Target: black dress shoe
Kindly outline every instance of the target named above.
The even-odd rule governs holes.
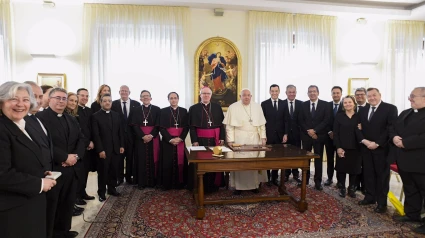
[[[341,188],[339,194],[339,196],[345,198],[346,196],[346,189],[345,188]]]
[[[420,234],[425,234],[425,225],[421,225],[423,226],[420,226],[411,230],[414,232]]]
[[[85,200],[93,200],[96,198],[94,196],[90,196],[86,194],[84,195],[83,195],[82,199]]]
[[[124,181],[123,179],[119,179],[117,182],[117,186],[121,185]]]
[[[234,192],[233,190],[233,195],[241,195],[241,190],[235,190]]]
[[[349,187],[348,191],[348,195],[352,198],[356,198],[356,190],[354,189],[350,189]]]
[[[84,211],[74,209],[73,212],[72,216],[78,216],[82,214],[83,212]]]
[[[330,186],[333,182],[333,181],[329,179],[325,181],[324,185],[326,186]]]
[[[272,182],[272,184],[276,185],[274,186],[279,186],[279,183],[277,179],[274,179]]]
[[[339,190],[340,189],[344,187],[341,183],[337,183],[336,186]]]
[[[407,216],[397,216],[393,218],[394,221],[401,222],[421,222],[422,220],[418,218],[414,219],[411,218]]]
[[[254,192],[252,193],[258,194],[259,193],[259,189],[258,188],[256,189],[251,190]]]
[[[375,204],[375,202],[366,200],[362,200],[358,202],[358,205],[368,205]]]
[[[99,195],[99,201],[102,202],[106,201],[106,199],[105,195]]]
[[[323,190],[323,186],[320,184],[315,184],[315,189],[319,191],[322,191]]]
[[[377,213],[385,213],[387,210],[387,206],[385,205],[379,205],[373,210]]]
[[[82,206],[83,205],[87,205],[87,204],[83,199],[79,198],[77,198],[75,204],[78,205]]]
[[[117,197],[121,195],[120,193],[115,190],[113,191],[108,191],[108,194],[113,196],[117,196]]]
[[[300,179],[297,177],[293,177],[294,180],[298,183],[302,183],[301,179]]]
[[[75,231],[69,231],[65,234],[65,238],[72,238],[77,237],[79,233]]]
[[[74,210],[81,211],[81,212],[84,211],[84,208],[79,207],[75,205],[74,206]]]
[[[131,184],[133,184],[133,182],[132,178],[126,178],[125,181],[126,179],[126,183]]]

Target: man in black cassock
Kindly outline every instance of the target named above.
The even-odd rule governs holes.
[[[92,119],[92,133],[95,146],[95,150],[98,154],[98,189],[99,201],[102,202],[106,200],[105,194],[107,185],[108,194],[114,196],[118,196],[121,194],[116,191],[118,168],[118,164],[120,159],[120,155],[124,152],[124,134],[119,114],[115,111],[111,111],[112,102],[112,98],[110,94],[105,94],[100,98],[101,110],[93,114]]]
[[[94,148],[94,144],[91,137],[91,120],[92,112],[91,108],[84,106],[87,104],[89,96],[88,90],[84,88],[77,89],[78,103],[78,115],[77,119],[79,123],[82,132],[87,139],[86,149],[82,163],[79,164],[80,168],[80,174],[77,187],[77,196],[76,205],[86,205],[86,202],[83,200],[93,200],[96,198],[93,196],[89,196],[86,192],[86,187],[87,183],[88,175],[90,171],[95,171],[95,163],[93,163],[92,150]]]
[[[67,91],[62,88],[53,88],[49,94],[49,108],[37,113],[36,115],[51,134],[53,145],[53,170],[63,173],[57,180],[55,193],[46,203],[51,204],[53,209],[47,211],[47,216],[54,220],[53,237],[76,237],[79,232],[70,231],[74,206],[76,198],[77,181],[79,174],[78,168],[74,165],[84,156],[86,139],[81,131],[80,127],[77,120],[69,114],[63,113],[67,103]]]
[[[212,92],[210,88],[204,86],[200,92],[201,102],[190,107],[189,112],[189,121],[191,142],[193,146],[215,146],[224,144],[225,132],[224,126],[222,123],[224,119],[224,115],[221,106],[211,101]],[[219,187],[223,184],[223,173],[206,173],[204,176],[204,183],[205,193],[217,191]],[[188,188],[193,190],[195,176],[194,173],[194,168],[191,163],[189,166],[189,173]]]
[[[160,132],[162,136],[162,144],[161,142],[162,155],[160,159],[160,177],[159,179],[163,189],[182,188],[187,184],[187,161],[184,150],[185,148],[185,139],[189,131],[188,122],[188,113],[186,109],[178,106],[179,96],[176,92],[172,92],[167,96],[171,106],[161,109],[160,120],[159,127],[160,125]]]
[[[138,189],[143,189],[146,187],[153,187],[156,185],[156,181],[158,170],[158,165],[160,153],[159,146],[159,132],[158,128],[160,112],[160,108],[150,103],[152,99],[149,91],[143,90],[140,96],[140,100],[142,101],[143,105],[134,109],[130,124],[132,127],[135,134],[135,142],[134,161],[136,170],[134,182],[138,184]]]

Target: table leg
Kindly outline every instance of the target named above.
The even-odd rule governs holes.
[[[306,187],[307,173],[307,169],[303,168],[302,171],[302,181],[301,194],[301,198],[299,202],[298,203],[298,207],[299,211],[303,212],[307,210],[308,205],[306,201]]]
[[[286,191],[285,181],[284,170],[286,169],[281,169],[281,177],[280,186],[278,187],[278,191],[280,195],[284,195],[287,194]]]
[[[204,189],[203,178],[203,174],[198,174],[198,206],[196,218],[201,220],[203,219],[205,215],[204,204]]]

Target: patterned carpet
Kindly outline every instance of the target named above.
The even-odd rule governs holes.
[[[109,197],[96,218],[96,223],[92,224],[85,237],[227,237],[420,237],[409,230],[416,224],[402,224],[394,222],[391,217],[395,210],[390,209],[386,214],[377,214],[373,212],[374,206],[359,207],[356,202],[363,198],[360,194],[356,199],[350,198],[340,198],[335,187],[325,187],[322,193],[308,187],[307,194],[308,210],[303,213],[298,212],[293,205],[286,202],[269,202],[229,205],[212,205],[206,206],[206,216],[203,221],[194,219],[196,208],[191,192],[184,190],[177,190],[163,191],[156,189],[147,189],[140,191],[131,186],[122,186],[118,188],[123,195],[119,197]],[[277,188],[264,186],[260,190],[260,196],[277,195]],[[218,193],[207,195],[206,199],[218,197],[232,197],[232,191],[222,189]],[[301,190],[293,183],[289,183],[287,187],[289,191],[298,196]],[[254,196],[253,192],[243,192],[241,196]]]

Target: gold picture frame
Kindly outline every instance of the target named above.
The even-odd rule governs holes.
[[[348,83],[348,95],[355,95],[355,93],[356,89],[361,88],[365,88],[366,90],[369,86],[369,78],[349,78]]]
[[[38,73],[37,78],[37,84],[41,86],[42,85],[49,85],[53,87],[58,87],[66,89],[66,74],[46,73]]]
[[[194,102],[197,103],[200,101],[200,89],[204,87],[210,87],[213,92],[211,99],[211,101],[217,103],[226,111],[228,107],[239,99],[238,96],[242,83],[242,61],[240,53],[234,43],[227,39],[222,37],[212,37],[202,42],[196,51],[195,58],[195,77],[194,98]]]

